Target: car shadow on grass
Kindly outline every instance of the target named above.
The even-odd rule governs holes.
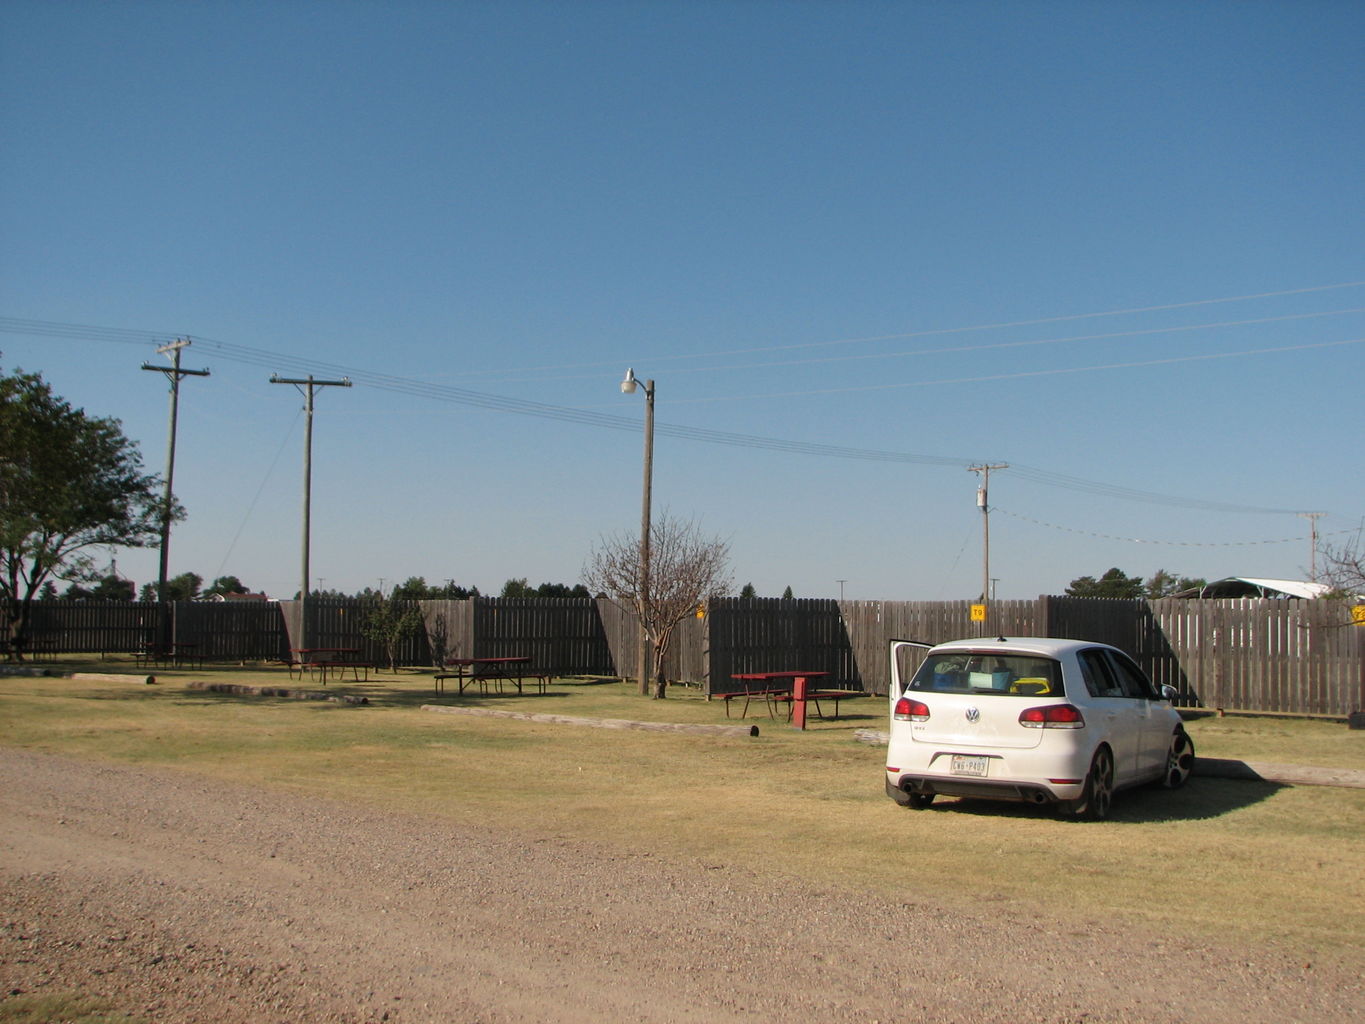
[[[1178,790],[1168,791],[1155,784],[1122,791],[1116,795],[1109,817],[1102,824],[1147,824],[1215,819],[1263,803],[1288,786],[1263,780],[1208,778],[1197,777]],[[998,817],[1057,819],[1054,806],[940,797],[922,813],[964,814]]]

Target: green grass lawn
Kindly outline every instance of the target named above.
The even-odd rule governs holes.
[[[70,755],[165,767],[269,787],[540,835],[548,833],[661,853],[705,866],[770,875],[774,883],[844,887],[952,904],[994,905],[1083,919],[1097,915],[1140,921],[1171,934],[1280,941],[1298,950],[1359,948],[1365,936],[1365,873],[1360,852],[1365,832],[1365,791],[1201,778],[1175,794],[1149,788],[1120,795],[1112,820],[1096,824],[1062,822],[1043,808],[943,800],[922,813],[900,809],[883,793],[883,748],[855,741],[855,729],[886,729],[886,702],[876,698],[849,701],[838,721],[815,720],[805,733],[760,714],[757,738],[612,730],[421,712],[422,703],[468,705],[600,718],[726,725],[725,707],[679,687],[663,702],[640,697],[624,683],[558,680],[547,695],[436,695],[428,674],[383,674],[367,683],[333,683],[328,690],[369,697],[368,706],[206,693],[186,687],[193,679],[318,689],[289,680],[283,670],[209,669],[158,674],[158,683],[0,677],[0,742]],[[1202,717],[1188,724],[1201,755],[1365,769],[1365,734],[1325,721]],[[105,662],[76,667],[102,672],[134,666]]]

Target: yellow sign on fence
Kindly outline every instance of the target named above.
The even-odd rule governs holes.
[[[970,612],[970,620],[973,622],[985,622],[987,617],[986,612],[986,605],[983,603],[971,605]]]
[[[1353,622],[1357,625],[1361,625],[1365,626],[1365,604],[1353,606],[1352,611],[1352,616]]]

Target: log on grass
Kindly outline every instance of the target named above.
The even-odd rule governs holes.
[[[368,705],[368,698],[363,696],[355,696],[326,691],[295,690],[279,687],[260,687],[241,684],[218,683],[195,681],[187,684],[189,689],[234,695],[261,696],[269,696],[300,700],[324,700],[333,702],[360,705]]]
[[[536,722],[613,729],[670,732],[727,737],[750,737],[759,735],[758,725],[734,726],[676,723],[647,722],[617,719],[601,719],[540,713],[509,711],[484,708],[426,704],[421,706],[421,710],[441,713],[524,720]]]
[[[69,678],[78,681],[123,682],[139,682],[150,685],[156,682],[155,676],[149,675],[145,676],[127,673],[72,673]]]

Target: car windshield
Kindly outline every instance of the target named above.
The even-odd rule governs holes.
[[[956,651],[930,655],[916,672],[907,689],[914,691],[944,691],[966,693],[985,693],[1021,696],[1064,696],[1061,668],[1057,661],[1036,655],[1017,655],[988,652]]]

